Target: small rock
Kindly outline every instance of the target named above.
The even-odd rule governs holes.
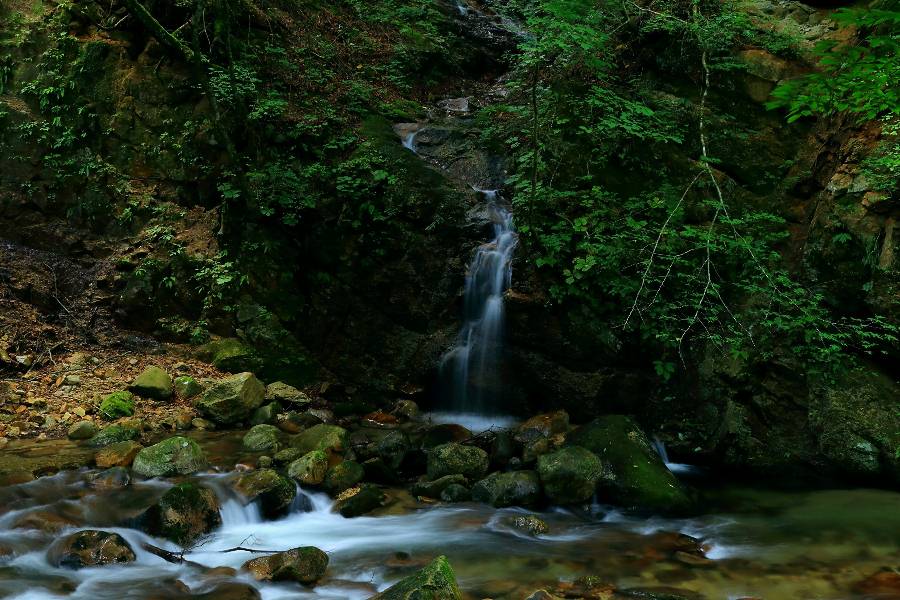
[[[537,472],[524,470],[523,471],[499,472],[494,473],[476,483],[472,490],[472,498],[477,501],[486,503],[498,508],[512,506],[529,506],[538,502],[541,496],[541,486]]]
[[[288,476],[302,484],[309,485],[317,485],[323,483],[328,467],[328,457],[324,451],[320,450],[313,450],[290,464],[287,470]]]
[[[412,496],[422,496],[430,498],[439,498],[444,489],[453,484],[460,485],[464,487],[469,483],[463,475],[456,474],[452,475],[447,475],[432,481],[424,480],[416,482],[411,489]]]
[[[289,464],[304,455],[305,453],[296,448],[286,448],[279,451],[274,455],[273,460],[275,464],[281,466]]]
[[[69,428],[67,432],[67,438],[74,440],[82,440],[90,438],[96,435],[98,430],[97,426],[91,421],[84,420],[76,423]]]
[[[235,483],[235,490],[248,502],[257,502],[264,517],[272,519],[282,516],[287,513],[296,495],[296,487],[294,483],[271,469],[261,469],[240,476]]]
[[[146,477],[155,477],[191,474],[206,467],[206,460],[202,450],[196,442],[184,437],[177,436],[165,440],[154,445],[143,449],[136,456],[132,467],[135,472]]]
[[[279,436],[280,432],[278,428],[272,425],[260,424],[251,428],[243,438],[242,443],[244,449],[251,452],[274,451],[278,449],[279,445]]]
[[[294,387],[279,381],[266,385],[265,400],[272,402],[280,402],[284,404],[302,406],[308,405],[312,402],[311,398],[303,392]]]
[[[72,386],[77,386],[81,384],[81,377],[77,375],[66,375],[63,380],[63,385]]]
[[[306,546],[253,559],[243,564],[242,568],[249,571],[254,578],[261,581],[294,581],[304,584],[313,584],[324,575],[329,562],[327,554],[315,547]]]
[[[119,424],[115,424],[106,427],[98,432],[98,433],[88,440],[87,444],[92,447],[102,447],[119,442],[137,439],[140,435],[140,431],[136,427]]]
[[[173,384],[173,388],[178,397],[186,399],[192,398],[203,391],[203,387],[191,376],[179,376],[174,379]]]
[[[125,563],[134,561],[136,557],[130,545],[117,533],[95,530],[84,530],[69,535],[56,541],[47,552],[47,560],[53,566],[74,569],[104,565],[114,563]]]
[[[509,522],[510,526],[518,530],[533,536],[541,535],[548,533],[549,529],[548,525],[541,519],[534,515],[521,515],[511,518]]]
[[[262,405],[266,388],[251,372],[243,372],[218,381],[194,401],[195,406],[201,415],[219,425],[231,425],[247,420],[255,410]]]
[[[134,398],[133,394],[127,391],[117,391],[106,396],[100,405],[99,409],[101,416],[108,420],[114,420],[123,417],[129,417],[134,415]]]
[[[434,600],[462,600],[462,596],[457,584],[455,575],[446,557],[438,556],[428,565],[416,573],[405,578],[384,591],[374,596],[369,600],[409,600],[415,598]]]
[[[292,446],[304,452],[309,452],[313,450],[319,450],[341,452],[347,447],[348,437],[348,431],[338,426],[325,424],[316,425],[298,435],[292,442]]]
[[[327,470],[323,483],[324,489],[333,495],[338,494],[356,485],[363,480],[365,473],[363,466],[356,462],[350,460],[345,460]]]
[[[191,419],[191,424],[194,428],[202,430],[215,430],[215,424],[205,419],[198,417]]]
[[[585,502],[592,498],[598,483],[604,476],[609,476],[609,468],[595,455],[586,449],[576,446],[570,446],[551,454],[542,455],[538,458],[537,471],[546,494],[552,501],[563,504]]]
[[[166,400],[172,396],[173,388],[172,379],[164,370],[157,366],[149,366],[132,382],[128,389],[133,393],[139,396],[153,399]]]
[[[129,470],[125,467],[117,466],[89,476],[88,485],[93,488],[103,490],[117,490],[127,487],[131,482],[131,478]]]
[[[151,535],[163,537],[180,545],[185,546],[222,524],[217,498],[211,489],[191,483],[181,483],[166,491],[157,503],[153,505],[139,518],[142,528]]]
[[[472,499],[472,492],[466,487],[456,483],[451,483],[441,492],[440,497],[441,500],[448,503],[465,502]]]
[[[401,399],[396,402],[392,411],[398,417],[408,420],[414,419],[419,413],[419,407],[417,403],[411,400]]]
[[[363,484],[363,485],[347,490],[336,499],[335,508],[342,516],[349,518],[355,517],[372,511],[381,506],[386,499],[386,495],[379,487],[369,484]]]
[[[268,424],[274,422],[276,419],[279,408],[278,404],[273,402],[265,405],[255,410],[251,416],[250,421],[250,425]]]
[[[129,440],[115,443],[106,446],[99,450],[95,456],[95,460],[96,466],[100,468],[121,467],[126,467],[130,466],[139,452],[143,449],[142,445],[134,441]]]
[[[488,467],[488,454],[480,448],[473,446],[467,446],[455,443],[449,443],[435,447],[428,453],[427,466],[427,474],[430,479],[435,480],[446,475],[459,474],[464,476],[471,480],[476,480],[483,477]]]

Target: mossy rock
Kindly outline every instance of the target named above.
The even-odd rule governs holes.
[[[588,450],[610,467],[613,476],[598,482],[598,494],[601,501],[608,500],[634,510],[670,513],[686,511],[690,506],[690,501],[685,491],[663,462],[640,427],[629,417],[621,415],[611,415],[596,419],[568,436],[566,445],[579,446]]]
[[[96,425],[91,421],[83,420],[76,423],[69,428],[67,432],[67,438],[74,440],[83,440],[91,438],[96,435],[98,430]]]
[[[333,495],[340,493],[356,485],[363,480],[365,473],[363,466],[355,461],[345,460],[327,470],[323,483],[324,489]]]
[[[219,511],[219,505],[213,490],[192,483],[181,483],[166,491],[157,503],[153,505],[139,518],[142,528],[149,534],[167,539],[182,546],[188,545],[202,536],[210,532],[222,523]]]
[[[483,477],[487,470],[489,462],[488,454],[480,448],[473,446],[468,446],[455,443],[448,443],[433,448],[428,452],[427,467],[427,474],[430,479],[434,480],[447,475],[459,474],[471,480],[477,480]]]
[[[323,483],[328,467],[328,456],[323,450],[313,450],[293,462],[289,465],[287,470],[288,476],[295,480],[302,485],[317,485]]]
[[[280,444],[279,439],[280,431],[276,426],[265,424],[259,424],[251,428],[245,435],[242,441],[242,445],[245,450],[252,452],[277,451]]]
[[[523,471],[501,472],[495,472],[475,484],[471,491],[472,499],[478,502],[486,503],[498,508],[512,506],[530,506],[535,504],[541,499],[541,485],[537,472],[524,470]]]
[[[101,415],[108,420],[114,420],[123,417],[134,416],[134,396],[131,392],[125,391],[117,391],[106,396],[101,403],[99,409]]]
[[[296,486],[291,480],[270,469],[261,469],[240,476],[236,481],[234,486],[236,491],[249,502],[256,502],[259,506],[262,514],[267,518],[277,518],[287,513],[296,496]]]
[[[450,564],[445,556],[438,556],[428,565],[416,573],[403,579],[379,594],[374,596],[369,600],[461,600],[462,596],[457,583],[455,575]]]
[[[237,338],[224,338],[213,340],[198,348],[198,355],[201,359],[211,363],[219,370],[232,373],[249,372],[259,372],[264,363],[254,349]]]
[[[472,500],[472,491],[468,488],[462,485],[456,483],[452,483],[443,490],[440,495],[440,499],[445,502],[451,503],[464,502]]]
[[[190,376],[179,376],[173,380],[173,388],[178,397],[186,399],[190,399],[199,394],[203,391],[203,386],[194,378]]]
[[[291,445],[304,453],[315,450],[319,450],[341,452],[346,448],[349,440],[349,433],[343,428],[338,426],[325,424],[318,424],[299,434],[292,440]]]
[[[140,437],[140,430],[135,427],[119,424],[113,424],[104,428],[88,440],[87,444],[92,447],[98,448],[125,441],[135,440]]]
[[[549,454],[541,455],[537,461],[537,470],[546,495],[551,501],[561,504],[569,504],[589,501],[593,497],[598,483],[603,477],[610,478],[612,473],[597,456],[584,448],[577,446],[569,446]]]
[[[135,457],[132,468],[136,473],[148,477],[156,477],[191,474],[206,467],[207,463],[204,453],[198,444],[193,440],[179,436],[175,436],[143,449]]]
[[[132,562],[136,559],[136,555],[126,540],[116,533],[97,530],[83,530],[66,536],[56,541],[49,549],[47,553],[47,560],[52,566],[73,569],[102,566],[107,564]]]
[[[262,405],[266,388],[251,372],[243,372],[220,380],[211,386],[205,393],[194,400],[194,405],[202,416],[219,425],[233,425],[248,420],[255,410]]]
[[[422,496],[430,498],[439,498],[446,487],[453,485],[467,486],[468,481],[463,475],[455,474],[441,477],[432,481],[426,480],[421,480],[415,483],[411,488],[411,494],[415,496]]]
[[[250,418],[250,425],[270,424],[275,422],[280,408],[278,404],[273,402],[255,409]]]
[[[171,397],[173,392],[173,385],[171,377],[161,368],[157,366],[148,366],[128,387],[129,391],[141,397],[154,399],[165,400]]]
[[[111,444],[100,449],[96,454],[94,460],[97,468],[124,467],[130,466],[137,455],[143,449],[142,445],[134,441],[130,440]]]
[[[248,570],[255,579],[263,581],[292,581],[304,584],[313,584],[325,574],[329,560],[327,554],[314,546],[295,548],[287,551],[252,559],[243,564],[242,569]]]
[[[369,484],[365,484],[348,490],[339,496],[335,504],[335,508],[343,517],[350,518],[363,515],[372,511],[382,506],[386,499],[385,493],[377,486]]]

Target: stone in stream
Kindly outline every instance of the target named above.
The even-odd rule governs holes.
[[[67,432],[67,438],[74,440],[81,440],[88,439],[96,435],[98,428],[92,421],[83,420],[76,423],[69,428]]]
[[[172,379],[164,370],[157,366],[148,366],[128,387],[129,391],[139,396],[153,399],[166,400],[172,396],[173,388]]]
[[[441,477],[432,481],[426,480],[417,481],[411,488],[411,494],[415,496],[422,496],[432,498],[439,498],[444,490],[444,489],[453,484],[460,485],[464,487],[468,484],[468,480],[462,475],[456,474]]]
[[[570,504],[588,501],[593,497],[597,484],[602,478],[611,476],[609,469],[597,456],[582,447],[568,446],[553,453],[540,456],[537,462],[537,471],[545,493],[550,500],[559,504]]]
[[[315,547],[307,546],[252,559],[243,564],[242,569],[249,571],[256,580],[265,581],[293,581],[304,584],[313,584],[325,574],[329,560],[327,554]]]
[[[117,442],[104,447],[97,451],[94,458],[95,463],[98,468],[121,467],[126,467],[131,465],[137,455],[144,447],[140,444],[131,440],[121,442]]]
[[[457,584],[455,575],[446,557],[438,556],[428,565],[416,573],[405,578],[377,595],[373,596],[370,600],[461,600],[462,596]]]
[[[104,447],[116,443],[125,441],[134,440],[140,437],[140,430],[133,426],[122,424],[114,424],[106,427],[101,430],[87,441],[87,445],[95,448]]]
[[[265,424],[260,424],[252,427],[244,436],[242,442],[243,448],[251,452],[257,452],[277,450],[280,444],[279,439],[280,430],[276,426]]]
[[[302,485],[317,485],[323,483],[328,467],[328,456],[323,450],[314,450],[305,454],[291,463],[287,469],[288,475]]]
[[[83,530],[64,537],[56,541],[49,549],[47,553],[47,560],[52,566],[73,569],[98,566],[115,563],[125,563],[134,561],[136,557],[134,552],[126,540],[116,533],[99,530]]]
[[[427,474],[430,479],[434,480],[447,475],[460,474],[471,480],[477,480],[484,476],[487,470],[489,461],[487,453],[480,448],[473,446],[467,446],[455,443],[448,443],[433,448],[428,452],[427,467]]]
[[[134,415],[134,396],[131,392],[125,391],[117,391],[106,396],[102,401],[99,408],[100,415],[107,420],[114,420],[123,417],[128,417]]]
[[[234,489],[248,502],[256,502],[259,506],[262,514],[267,518],[274,519],[287,513],[296,495],[296,486],[291,480],[270,469],[261,469],[240,476],[235,482]]]
[[[569,414],[564,410],[538,415],[530,418],[516,428],[514,436],[516,440],[521,443],[529,443],[540,438],[548,438],[554,435],[563,434],[567,432],[569,425]]]
[[[261,600],[261,596],[258,590],[249,584],[234,582],[228,582],[217,586],[210,591],[206,593],[194,595],[190,595],[191,600]]]
[[[173,387],[176,394],[179,398],[189,399],[200,394],[203,390],[203,388],[197,380],[190,376],[179,376],[174,379],[173,383]]]
[[[278,381],[267,385],[264,399],[270,402],[279,402],[286,405],[305,406],[312,402],[311,398],[303,392],[294,387],[282,382]]]
[[[398,470],[410,448],[410,441],[407,435],[401,431],[393,431],[377,442],[375,450],[378,455],[391,470]]]
[[[200,396],[194,399],[194,406],[202,416],[219,425],[233,425],[247,420],[263,403],[265,388],[261,382],[250,372],[244,372],[222,379],[215,383]]]
[[[273,457],[273,461],[276,466],[284,466],[303,456],[305,453],[296,448],[287,448],[277,451]]]
[[[271,402],[256,409],[252,414],[250,420],[250,425],[271,424],[276,420],[280,406],[276,402]]]
[[[195,441],[181,436],[175,436],[141,450],[136,456],[132,467],[135,472],[146,477],[157,477],[190,474],[205,468],[207,464],[204,453]]]
[[[509,519],[509,525],[515,529],[533,536],[541,535],[548,533],[549,528],[545,521],[534,515],[519,515]]]
[[[11,527],[15,529],[24,529],[37,530],[46,533],[54,534],[71,527],[77,527],[78,523],[64,516],[47,511],[34,511],[23,514],[14,520]]]
[[[664,463],[646,435],[631,418],[621,415],[608,415],[583,426],[568,436],[567,444],[580,446],[590,451],[611,467],[614,477],[603,478],[598,490],[601,500],[610,500],[631,509],[659,512],[681,512],[690,508],[690,501],[685,491]]]
[[[305,453],[316,450],[342,452],[347,447],[349,436],[347,430],[338,426],[321,423],[301,433],[294,438],[291,443],[292,446]]]
[[[363,466],[354,461],[349,460],[345,460],[340,463],[330,468],[326,473],[323,483],[324,489],[333,495],[338,494],[356,485],[363,480],[365,473]]]
[[[441,500],[448,503],[465,502],[472,499],[472,492],[466,486],[456,483],[452,483],[445,488],[444,488],[440,495]]]
[[[432,448],[444,444],[455,442],[461,442],[471,438],[473,434],[469,429],[457,424],[440,424],[432,427],[423,435],[422,444],[422,448]]]
[[[217,498],[212,490],[193,483],[181,483],[167,490],[156,504],[152,505],[138,520],[144,530],[151,535],[162,537],[182,546],[187,546],[222,523]]]
[[[529,506],[537,503],[541,497],[541,485],[537,472],[524,471],[496,472],[477,482],[472,489],[472,499],[476,501],[486,503],[498,508],[512,506]]]
[[[90,475],[87,482],[91,488],[109,491],[114,490],[122,489],[130,485],[131,481],[130,471],[124,467],[112,467],[101,472]]]
[[[386,499],[385,493],[377,486],[369,484],[363,484],[363,485],[353,488],[347,490],[336,498],[334,509],[344,517],[351,518],[365,514],[382,506]]]

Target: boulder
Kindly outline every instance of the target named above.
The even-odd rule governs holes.
[[[277,451],[279,444],[279,435],[280,431],[276,426],[265,424],[260,424],[252,427],[244,436],[242,441],[242,445],[245,450],[252,452]]]
[[[97,426],[92,421],[82,420],[72,425],[67,432],[67,438],[74,440],[84,440],[93,437],[97,432]]]
[[[291,443],[292,446],[305,453],[316,450],[342,452],[347,447],[349,436],[347,430],[338,426],[321,423],[302,432],[293,439]]]
[[[203,391],[203,387],[192,376],[179,376],[173,380],[173,387],[176,394],[179,398],[190,399],[199,394]]]
[[[56,541],[49,549],[47,553],[47,560],[52,566],[73,569],[100,566],[113,563],[125,563],[134,561],[136,557],[134,552],[130,546],[119,534],[98,530],[83,530],[64,537]]]
[[[130,472],[126,467],[120,466],[114,466],[98,473],[94,473],[88,477],[88,484],[91,488],[109,491],[123,489],[131,484],[131,476]]]
[[[104,428],[88,440],[87,444],[92,447],[98,448],[125,441],[134,440],[140,437],[140,430],[133,426],[121,424],[113,424]]]
[[[323,483],[328,467],[328,456],[323,450],[314,450],[307,453],[300,458],[289,464],[287,471],[289,476],[298,482],[302,485],[317,485]]]
[[[535,504],[540,500],[541,492],[541,484],[537,474],[533,471],[514,471],[510,472],[496,472],[477,482],[472,489],[472,499],[476,501],[486,503],[496,507],[521,506],[529,506]]]
[[[100,404],[99,411],[102,417],[108,420],[114,420],[123,417],[133,416],[134,412],[134,396],[131,392],[125,391],[118,391],[110,394],[105,397]]]
[[[521,443],[529,443],[540,438],[548,438],[555,435],[564,434],[568,431],[569,423],[569,414],[564,410],[560,410],[555,412],[538,415],[530,418],[516,428],[514,436],[516,440]]]
[[[249,560],[241,567],[249,572],[256,580],[265,581],[293,581],[304,584],[313,584],[325,574],[329,560],[327,554],[315,547],[309,546],[295,548],[291,550]]]
[[[546,495],[551,501],[561,504],[569,504],[590,501],[594,494],[598,483],[603,477],[611,478],[611,473],[598,457],[584,448],[576,446],[568,446],[550,454],[539,456],[537,463],[537,470]]]
[[[172,379],[164,370],[157,366],[149,366],[127,387],[129,391],[139,396],[147,398],[163,400],[172,397],[173,387]]]
[[[214,384],[201,395],[195,399],[194,404],[200,414],[218,425],[231,425],[245,421],[262,405],[265,391],[263,384],[250,372],[243,372],[220,380]]]
[[[542,535],[548,533],[549,529],[547,523],[535,515],[520,515],[510,518],[508,522],[511,527],[517,530],[532,536]]]
[[[393,431],[377,442],[375,450],[378,455],[391,470],[398,470],[410,448],[410,441],[407,435],[401,431]]]
[[[261,600],[262,597],[257,589],[251,585],[243,583],[232,582],[228,582],[219,585],[208,592],[189,596],[193,600]]]
[[[603,500],[610,500],[631,509],[640,509],[657,512],[679,512],[687,509],[690,504],[687,494],[656,452],[646,435],[631,418],[620,415],[610,415],[594,420],[568,436],[567,444],[585,448],[594,454],[610,467],[613,476],[600,480],[598,492]]]
[[[424,434],[422,441],[422,447],[428,449],[444,444],[455,442],[461,442],[472,438],[472,432],[463,426],[456,424],[440,424],[432,427]]]
[[[370,600],[461,600],[462,596],[458,587],[455,575],[446,557],[438,556],[428,565],[416,573],[403,579],[377,595],[373,596]]]
[[[95,465],[100,468],[121,467],[126,467],[130,466],[139,452],[143,449],[142,445],[134,441],[130,440],[111,444],[100,449],[95,455]]]
[[[198,348],[198,357],[212,364],[219,370],[232,373],[236,373],[248,371],[258,371],[262,366],[263,362],[254,349],[247,345],[237,338],[224,338],[211,341]]]
[[[411,488],[412,495],[433,498],[439,498],[444,489],[453,484],[464,486],[468,485],[468,481],[463,475],[455,474],[441,477],[432,481],[426,480],[417,481]]]
[[[456,443],[448,443],[433,448],[429,451],[427,461],[427,474],[430,479],[434,480],[447,475],[460,474],[471,480],[477,480],[484,476],[487,470],[489,461],[487,453],[480,448],[473,446],[467,446]]]
[[[279,409],[278,403],[272,403],[266,404],[256,409],[252,414],[250,420],[250,425],[269,424],[275,422]]]
[[[363,480],[365,473],[362,465],[354,461],[349,460],[345,460],[340,463],[332,467],[326,472],[323,484],[324,489],[333,495],[338,494],[354,486]]]
[[[303,392],[294,387],[282,382],[278,381],[268,385],[266,388],[265,397],[266,401],[273,402],[279,402],[283,404],[304,407],[312,402],[311,398]]]
[[[136,473],[148,477],[157,477],[190,474],[205,468],[207,464],[204,453],[195,441],[181,436],[176,436],[162,441],[139,451],[134,460],[132,468]]]
[[[280,466],[287,465],[304,455],[305,453],[296,448],[285,448],[275,453],[273,457],[273,461],[276,466]]]
[[[453,483],[444,488],[440,495],[440,499],[445,502],[452,503],[468,501],[472,499],[472,492],[466,487],[460,484]]]
[[[212,490],[192,483],[181,483],[166,491],[157,503],[153,505],[139,518],[142,528],[149,534],[167,539],[182,546],[187,546],[222,523],[217,498]]]
[[[296,486],[291,480],[270,469],[261,469],[240,476],[235,482],[234,489],[248,502],[256,502],[259,506],[262,514],[267,518],[276,518],[287,513],[296,495]]]
[[[365,514],[382,506],[386,499],[386,495],[379,487],[369,484],[363,484],[363,485],[353,488],[347,490],[338,497],[334,508],[344,517],[351,518]]]

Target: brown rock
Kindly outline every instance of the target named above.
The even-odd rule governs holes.
[[[134,441],[130,440],[112,444],[101,449],[95,454],[95,462],[98,468],[106,468],[118,466],[122,467],[126,467],[131,465],[135,457],[144,446]]]

